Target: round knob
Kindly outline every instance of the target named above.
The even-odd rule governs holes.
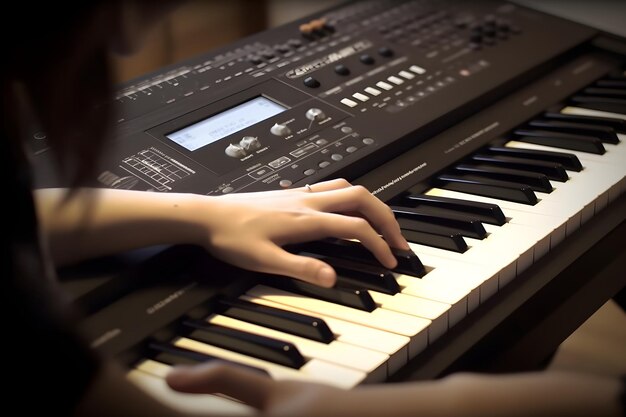
[[[240,144],[241,148],[246,151],[253,151],[259,149],[261,146],[261,144],[257,137],[248,136],[244,136],[246,137],[243,137],[239,144]]]
[[[326,118],[326,116],[323,111],[317,108],[311,108],[305,113],[306,118],[312,121],[318,121],[322,120]]]
[[[246,156],[246,152],[245,151],[239,144],[229,144],[227,148],[225,150],[225,154],[230,157],[237,158],[241,158]]]
[[[283,124],[276,123],[275,125],[271,127],[270,132],[274,135],[283,137],[288,135],[291,134],[291,130],[287,125]]]

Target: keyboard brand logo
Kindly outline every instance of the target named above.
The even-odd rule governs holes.
[[[146,309],[146,313],[149,315],[156,313],[164,307],[181,297],[191,289],[197,286],[197,282],[194,281],[186,286],[172,293],[165,298],[159,301]]]

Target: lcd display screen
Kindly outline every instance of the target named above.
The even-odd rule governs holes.
[[[171,140],[190,151],[194,151],[239,131],[269,118],[286,110],[287,108],[273,101],[261,96],[260,96],[177,131],[171,133],[165,136]]]

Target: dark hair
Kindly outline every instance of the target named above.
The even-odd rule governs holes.
[[[111,112],[110,99],[112,88],[112,78],[109,60],[109,47],[111,32],[118,30],[117,20],[120,12],[120,1],[89,1],[67,4],[61,11],[57,2],[38,4],[22,2],[11,8],[11,17],[18,19],[18,30],[2,28],[3,38],[7,47],[2,73],[3,121],[3,135],[13,141],[24,143],[29,140],[35,126],[44,132],[58,163],[59,174],[69,185],[76,186],[89,177],[100,149],[109,131]]]

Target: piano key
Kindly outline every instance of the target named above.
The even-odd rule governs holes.
[[[564,114],[568,114],[586,116],[600,117],[611,118],[615,118],[619,119],[626,120],[626,114],[617,112],[597,110],[574,106],[567,106],[560,111]]]
[[[331,363],[365,372],[368,376],[368,381],[383,382],[388,376],[386,362],[390,359],[388,355],[361,347],[348,344],[338,341],[334,341],[327,344],[314,341],[247,322],[220,315],[212,315],[206,319],[209,323],[269,338],[287,341],[292,344],[306,357],[312,359],[319,359]]]
[[[403,233],[408,231],[412,231],[428,233],[447,237],[451,235],[461,235],[459,229],[444,226],[424,221],[419,221],[404,217],[397,217],[396,219]]]
[[[389,372],[394,373],[405,365],[408,360],[408,347],[410,340],[408,337],[376,329],[363,325],[354,323],[323,314],[318,315],[325,320],[335,336],[336,340],[384,353],[390,356],[388,364]],[[280,304],[273,301],[244,294],[239,298],[256,304],[269,306],[299,313],[306,315],[307,311],[291,305]]]
[[[219,303],[224,307],[220,310],[221,314],[230,317],[269,327],[278,330],[325,343],[330,343],[334,338],[334,336],[324,321],[317,317],[295,313],[251,303],[236,299],[221,299]]]
[[[431,343],[445,333],[448,328],[448,311],[451,307],[449,304],[422,298],[414,295],[400,294],[390,295],[375,291],[369,291],[371,296],[382,309],[403,313],[411,316],[423,318],[432,321],[428,328],[428,342]]]
[[[433,269],[422,278],[421,282],[444,286],[453,294],[452,288],[458,288],[467,293],[468,312],[472,311],[483,302],[498,292],[499,273],[508,274],[513,272],[514,265],[507,265],[503,271],[497,269],[497,265],[481,265],[474,263],[469,263],[459,258],[454,259],[441,252],[424,250],[422,254],[423,258],[428,260],[428,266]],[[405,287],[403,293],[419,295],[413,290],[420,285],[416,280],[408,280],[401,276],[400,284]],[[415,246],[411,242],[409,246]],[[419,250],[419,246],[414,247]]]
[[[483,222],[497,225],[501,225],[505,223],[505,217],[500,208],[496,205],[479,203],[468,201],[430,196],[422,194],[409,193],[403,197],[403,204],[411,207],[415,207],[419,206],[423,208],[430,207],[434,210],[445,210],[458,211],[471,214]]]
[[[337,285],[343,287],[349,287],[379,291],[389,294],[395,294],[399,292],[399,287],[390,271],[381,266],[381,267],[363,264],[357,262],[330,256],[314,254],[306,252],[300,252],[301,255],[313,257],[321,260],[327,263],[333,267],[337,274]]]
[[[421,231],[402,229],[401,231],[406,240],[424,245],[457,252],[463,252],[467,250],[467,245],[460,234],[449,234],[447,235],[430,233]]]
[[[505,184],[503,182],[497,183],[496,182],[488,183],[484,181],[447,174],[440,174],[434,182],[438,187],[456,191],[471,193],[491,197],[532,205],[537,204],[537,199],[533,191],[528,187],[511,183]]]
[[[584,164],[599,164],[614,173],[610,177],[606,177],[599,173],[595,173],[601,183],[604,183],[606,188],[601,191],[606,191],[609,197],[608,201],[612,201],[620,195],[624,188],[624,169],[626,158],[626,145],[607,145],[607,153],[601,156],[576,152],[572,151],[581,161]],[[548,150],[555,149],[547,147],[514,141],[506,143],[507,147],[518,149],[531,149]],[[601,190],[599,184],[591,188],[591,190]],[[590,174],[588,170],[580,173],[584,175]],[[607,179],[609,181],[613,180],[613,184],[606,183]]]
[[[210,394],[198,394],[184,393],[171,389],[165,381],[165,377],[170,371],[170,366],[149,360],[145,360],[135,368],[130,370],[127,374],[128,380],[163,404],[179,411],[189,413],[201,415],[210,410],[221,415],[257,415],[257,410],[238,401],[220,395]]]
[[[481,154],[473,154],[470,159],[478,162],[515,169],[545,174],[550,180],[559,181],[566,181],[568,177],[566,170],[561,164],[547,161],[525,159],[508,156]]]
[[[597,86],[595,87],[588,87],[583,90],[583,94],[591,96],[597,96],[613,98],[622,98],[622,99],[626,98],[626,90],[617,88],[601,87]]]
[[[601,155],[606,151],[601,140],[594,137],[579,135],[545,131],[537,131],[525,129],[519,129],[514,132],[517,135],[516,140],[524,142],[532,143],[571,150],[577,150]]]
[[[311,284],[284,277],[273,277],[268,279],[269,283],[273,286],[292,292],[307,296],[318,298],[332,303],[366,311],[373,311],[376,307],[375,303],[365,289],[358,289],[341,287],[336,285],[332,288],[324,288]]]
[[[622,80],[613,80],[601,79],[603,80],[599,80],[594,84],[600,87],[615,88],[626,88],[626,81]]]
[[[361,243],[349,240],[330,238],[321,240],[294,245],[289,245],[286,249],[295,252],[305,251],[324,255],[335,256],[359,261],[359,262],[382,267],[369,250],[364,247]],[[420,260],[417,255],[410,251],[395,248],[391,248],[392,252],[398,263],[397,267],[392,270],[396,272],[416,276],[422,276],[424,273],[424,268]]]
[[[303,297],[296,294],[263,285],[258,285],[247,291],[248,295],[262,298],[286,305],[297,307],[315,314],[322,314],[393,333],[409,337],[409,358],[413,358],[427,346],[428,338],[427,328],[431,324],[429,320],[379,308],[369,312],[364,311],[313,298]]]
[[[254,357],[246,355],[198,341],[183,337],[174,341],[174,345],[184,348],[215,356],[225,360],[265,369],[273,379],[280,380],[301,380],[324,383],[346,389],[351,388],[366,380],[368,376],[363,372],[316,359],[312,359],[306,362],[301,368],[297,369],[292,368]]]
[[[553,120],[560,120],[576,122],[592,125],[605,126],[612,128],[615,131],[619,133],[626,133],[626,121],[615,118],[613,118],[585,115],[572,113],[572,114],[556,112],[545,112],[542,117]]]
[[[511,169],[478,164],[474,165],[461,164],[454,167],[455,171],[462,173],[471,173],[479,176],[518,183],[527,185],[535,191],[552,192],[552,186],[547,176],[543,174]]]
[[[187,320],[183,324],[188,330],[187,338],[201,342],[210,344],[244,354],[252,356],[296,369],[300,368],[306,361],[297,348],[290,343],[285,341],[259,336],[245,332],[220,326],[209,324],[201,320]]]
[[[157,342],[150,342],[148,348],[148,355],[152,360],[169,365],[194,365],[214,360],[220,360],[219,358],[175,346],[169,343]],[[237,364],[239,366],[244,366],[247,368],[267,375],[267,371],[258,368]]]
[[[392,210],[397,218],[406,218],[418,221],[442,226],[450,229],[454,232],[470,237],[481,239],[485,237],[486,233],[480,221],[473,218],[469,215],[465,215],[462,213],[448,213],[432,214],[426,213],[419,208],[395,206],[390,206]]]
[[[597,138],[604,142],[614,144],[620,142],[613,127],[572,122],[570,121],[559,121],[551,120],[537,119],[529,122],[528,125],[531,128],[536,128],[541,130],[580,134]]]
[[[623,114],[626,114],[626,99],[611,98],[599,96],[590,96],[576,95],[568,99],[571,103],[578,107],[601,111]]]
[[[574,171],[578,172],[582,170],[582,165],[576,155],[569,153],[528,149],[514,149],[504,146],[491,146],[487,148],[488,153],[503,155],[507,155],[520,158],[524,158],[536,160],[541,160],[553,162],[561,164],[566,170]]]

